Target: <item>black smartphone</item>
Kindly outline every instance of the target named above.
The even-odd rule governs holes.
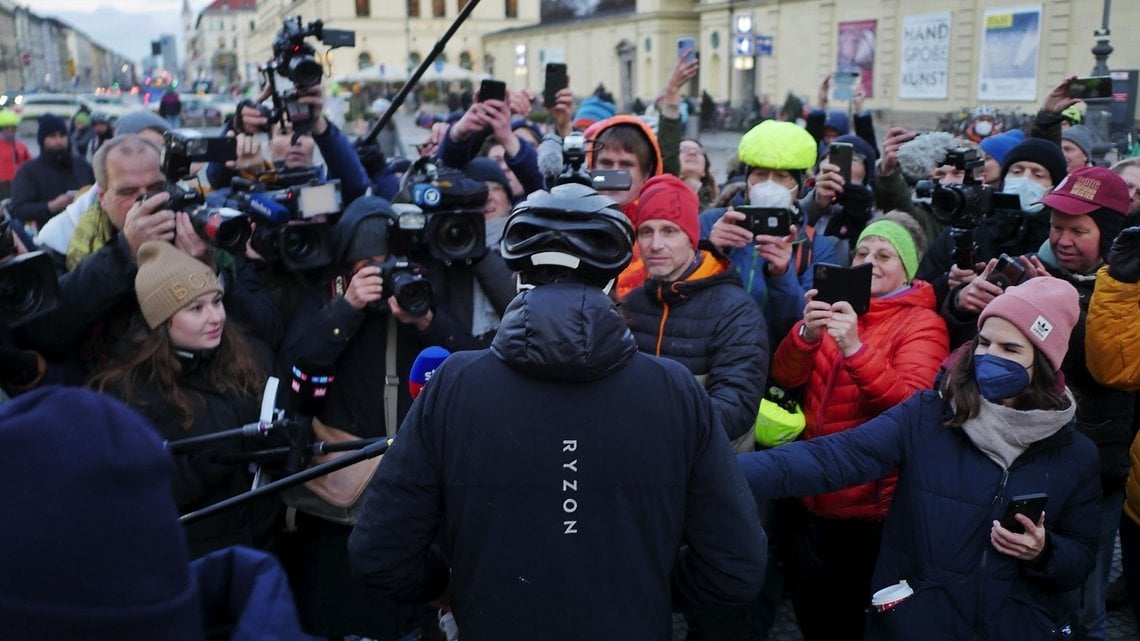
[[[591,184],[594,189],[600,191],[623,191],[632,188],[632,179],[628,170],[594,170],[589,173],[592,180]]]
[[[842,143],[832,142],[829,147],[827,157],[829,162],[839,167],[839,172],[843,177],[845,185],[850,184],[854,150],[852,144],[848,143]]]
[[[696,56],[696,43],[694,38],[689,37],[678,38],[677,45],[679,59],[684,60]]]
[[[506,85],[504,81],[489,79],[484,79],[481,83],[479,91],[479,101],[482,102],[489,100],[506,100]]]
[[[847,267],[832,264],[818,263],[813,267],[814,288],[818,290],[814,300],[829,303],[847,301],[858,315],[864,314],[869,309],[872,273],[872,265],[868,262],[857,266]]]
[[[1015,518],[1015,514],[1024,514],[1035,523],[1039,520],[1048,502],[1048,495],[1044,493],[1031,493],[1012,497],[1000,521],[1001,526],[1014,533],[1021,534],[1025,531],[1024,526]]]
[[[1088,103],[1107,102],[1112,98],[1112,78],[1108,76],[1095,76],[1091,77],[1077,78],[1070,82],[1068,87],[1069,97],[1078,98]]]
[[[995,267],[987,277],[987,281],[995,284],[1002,288],[1003,290],[1010,286],[1019,284],[1026,279],[1026,270],[1016,258],[1011,258],[1008,254],[1002,253]]]
[[[545,81],[543,94],[543,98],[545,105],[548,109],[556,104],[557,93],[568,86],[567,64],[563,63],[547,63],[545,69]]]
[[[744,214],[745,219],[736,224],[747,229],[755,236],[761,234],[780,237],[790,235],[791,217],[790,210],[783,208],[771,208],[751,206],[739,206],[734,208],[737,212]]]

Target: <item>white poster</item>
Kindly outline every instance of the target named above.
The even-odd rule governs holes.
[[[983,22],[984,28],[981,47],[978,98],[983,101],[1036,101],[1036,93],[1041,24],[1041,5],[1030,6],[999,9],[985,9]]]
[[[948,73],[951,43],[951,13],[904,16],[901,41],[901,61],[898,94],[899,99],[944,99],[948,97]]]

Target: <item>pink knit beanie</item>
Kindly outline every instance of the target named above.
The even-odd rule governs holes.
[[[1018,328],[1035,348],[1041,351],[1053,366],[1055,371],[1060,369],[1068,348],[1071,333],[1079,318],[1079,296],[1075,288],[1067,282],[1053,277],[1036,277],[1016,286],[1009,287],[986,306],[979,316],[978,324],[979,330],[987,318],[995,316],[1005,319]]]

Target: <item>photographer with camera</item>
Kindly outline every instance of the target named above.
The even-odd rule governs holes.
[[[993,196],[994,188],[981,184],[980,175],[984,162],[973,149],[965,149],[948,154],[948,158],[955,157],[956,169],[970,172],[963,183],[952,183],[934,188],[947,196],[944,200],[935,196],[934,211],[949,226],[931,244],[918,269],[917,277],[934,285],[943,315],[951,329],[952,344],[956,346],[972,336],[975,317],[996,293],[978,276],[990,261],[1004,254],[1014,257],[1035,253],[1048,236],[1049,221],[1038,201],[1064,179],[1068,168],[1063,153],[1056,144],[1037,138],[1030,138],[1011,149],[1005,156],[1001,176],[1002,194],[1008,195],[1008,205]],[[968,253],[965,265],[959,263],[958,254]]]
[[[113,137],[96,152],[95,165],[98,198],[81,217],[69,242],[66,256],[56,256],[63,273],[60,278],[61,307],[27,329],[32,345],[53,357],[81,361],[88,372],[104,360],[115,343],[125,332],[130,316],[138,310],[132,286],[136,272],[136,258],[140,247],[147,241],[167,242],[211,267],[222,263],[214,249],[197,234],[187,212],[170,210],[166,180],[160,168],[160,150],[136,134]],[[234,316],[256,328],[260,336],[279,334],[280,321],[268,297],[249,285],[251,281],[244,262],[234,262],[224,272],[227,302]]]
[[[432,309],[418,309],[417,287],[405,288],[412,298],[404,297],[404,304],[421,314],[413,317],[397,300],[402,295],[393,293],[394,286],[406,281],[412,266],[396,267],[401,258],[393,254],[390,233],[394,218],[391,205],[383,199],[365,195],[349,205],[332,229],[334,267],[339,273],[330,280],[305,287],[290,320],[278,360],[285,365],[304,361],[330,363],[337,373],[321,412],[313,420],[313,429],[322,433],[342,433],[357,438],[393,436],[412,401],[406,381],[414,359],[422,346],[417,333],[432,322]],[[283,538],[282,562],[290,571],[303,624],[309,633],[337,637],[353,634],[386,639],[398,638],[409,631],[409,617],[420,611],[398,605],[350,577],[346,548],[352,522],[334,521],[298,507],[292,532]]]
[[[273,371],[273,357],[268,347],[227,320],[221,284],[211,268],[165,241],[147,241],[140,247],[133,291],[140,313],[133,317],[124,339],[116,345],[111,359],[96,371],[89,384],[96,390],[111,394],[144,415],[166,440],[175,440],[233,429],[258,420],[261,393],[267,375]],[[184,514],[249,490],[253,479],[247,464],[225,461],[225,456],[239,453],[243,447],[237,439],[177,454],[173,493],[179,509]],[[267,548],[280,501],[272,496],[185,526],[192,558],[235,544]]]

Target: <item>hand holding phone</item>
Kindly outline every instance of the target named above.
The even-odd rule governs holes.
[[[738,206],[733,209],[745,216],[744,220],[738,221],[738,225],[749,230],[754,235],[765,235],[783,237],[790,234],[791,218],[791,212],[783,208],[771,208],[751,206]]]
[[[543,93],[544,104],[548,109],[554,106],[557,100],[557,93],[568,86],[568,82],[567,65],[563,63],[547,63],[545,70],[545,81]]]
[[[1027,275],[1025,267],[1021,265],[1019,260],[1015,258],[1011,258],[1008,254],[1002,253],[994,268],[986,278],[986,280],[997,285],[1003,289],[1003,290],[1010,286],[1019,284],[1025,280]]]
[[[1101,103],[1110,101],[1112,97],[1112,78],[1108,76],[1094,76],[1073,79],[1068,86],[1068,93],[1071,98],[1078,98],[1088,103]]]
[[[479,91],[479,102],[484,102],[488,100],[499,100],[501,101],[506,99],[506,85],[503,81],[491,79],[484,79],[481,83]]]
[[[1025,534],[1025,527],[1014,517],[1018,514],[1023,514],[1036,524],[1040,520],[1048,501],[1048,495],[1043,492],[1013,496],[999,522],[1003,528],[1017,534]]]
[[[683,61],[696,56],[696,46],[695,39],[691,37],[678,38],[677,44],[678,52],[678,58]]]
[[[868,262],[857,266],[847,267],[832,264],[818,263],[813,267],[814,287],[818,292],[813,300],[828,303],[847,301],[858,316],[866,313],[869,308],[871,294],[872,264]]]
[[[851,174],[854,152],[852,144],[834,142],[830,144],[827,156],[829,162],[839,167],[839,173],[843,176],[845,186],[851,184]]]

